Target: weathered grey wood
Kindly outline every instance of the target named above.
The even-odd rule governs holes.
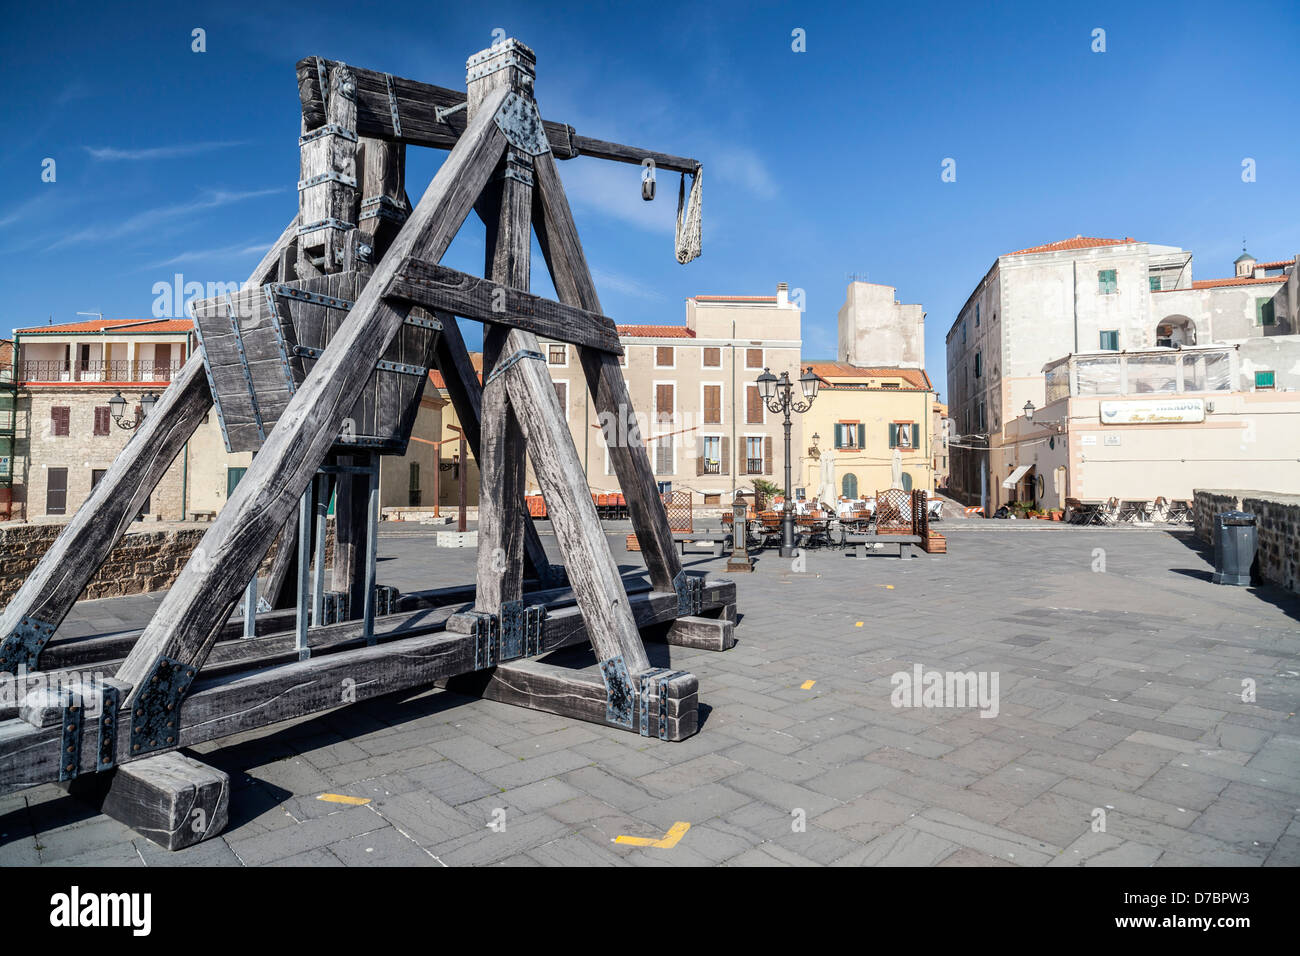
[[[435,114],[438,108],[454,107],[466,101],[466,93],[400,77],[392,77],[399,109],[400,137],[394,129],[389,106],[388,85],[382,72],[352,68],[358,83],[358,130],[360,135],[414,145],[445,149],[451,148],[465,129],[466,119],[464,110],[449,114],[440,122]],[[652,158],[658,168],[693,174],[700,164],[697,160],[603,141],[577,135],[570,125],[544,120],[543,124],[552,151],[558,159],[571,159],[580,155],[640,165],[644,158]],[[315,129],[325,122],[324,100],[320,93],[315,57],[308,57],[297,63],[299,91],[306,128]],[[332,68],[336,62],[327,60],[326,66]]]
[[[735,645],[734,624],[731,620],[707,618],[700,616],[685,616],[678,618],[661,631],[653,631],[646,634],[648,640],[658,640],[657,635],[670,645],[682,646],[711,651],[725,651]]]
[[[278,536],[279,542],[268,578],[262,594],[273,609],[280,610],[293,608],[296,603],[297,559],[297,526],[298,514],[295,510],[286,521]]]
[[[607,718],[607,691],[599,668],[594,666],[578,670],[532,659],[516,661],[447,681],[446,689],[499,702],[609,726]],[[678,742],[692,735],[698,730],[698,682],[694,675],[683,673],[667,682],[666,719],[665,739]],[[658,738],[660,734],[658,684],[652,681],[645,736]],[[632,732],[640,732],[640,711],[638,703],[632,710]]]
[[[165,750],[192,746],[225,736],[438,681],[474,671],[475,642],[473,636],[439,630],[434,633],[394,639],[384,643],[267,668],[206,678],[201,675],[181,706],[179,739]],[[61,727],[34,728],[21,720],[0,721],[0,794],[59,779]],[[549,611],[543,625],[541,654],[591,639],[580,605]],[[629,599],[638,626],[649,627],[677,617],[676,596],[653,591]],[[734,600],[734,583],[712,580],[704,585],[704,601],[714,605]],[[122,764],[138,759],[130,753],[130,721],[119,721],[117,757]],[[96,748],[82,745],[80,770],[85,773],[95,770]],[[427,610],[430,621],[441,616],[442,609]],[[355,621],[335,628],[357,628]]]
[[[361,202],[358,215],[358,226],[371,247],[371,262],[376,263],[381,260],[398,233],[409,209],[405,199],[405,144],[367,137],[362,137],[359,146],[362,170]]]
[[[220,834],[229,822],[230,779],[226,773],[178,752],[173,751],[135,761],[110,772],[105,779],[98,776],[81,776],[70,782],[69,792],[90,802],[106,815],[128,826],[157,845],[169,850],[183,849]]]
[[[59,625],[137,514],[211,407],[211,396],[200,355],[193,354],[163,393],[153,411],[137,429],[106,473],[18,590],[0,617],[0,637],[11,636],[25,618],[42,622],[52,631]],[[13,659],[10,667],[0,660],[0,670],[13,671],[21,661]],[[14,647],[10,640],[3,647]]]
[[[607,353],[579,347],[579,356],[598,417],[613,423],[605,432],[614,436],[609,452],[646,564],[656,588],[670,591],[681,567],[649,457],[640,434],[624,376],[616,358]],[[534,227],[560,301],[599,314],[602,310],[555,163],[546,153],[534,162]]]
[[[480,471],[476,608],[490,614],[499,614],[502,604],[521,599],[525,528],[531,522],[525,504],[527,458],[518,412],[508,403],[505,378],[494,373],[512,360],[508,327],[489,323],[484,325]],[[477,205],[485,215],[485,273],[494,285],[528,291],[530,280],[530,226],[531,186],[523,180],[530,175],[531,159],[507,148]],[[494,97],[504,92],[529,99],[534,72],[531,51],[512,40],[495,47],[481,67],[492,71],[467,83],[467,117],[471,123]]]
[[[385,294],[434,311],[442,311],[487,323],[493,323],[526,330],[545,337],[590,347],[616,355],[624,354],[614,321],[604,316],[523,292],[509,286],[483,279],[442,266],[407,258]]]
[[[365,557],[369,497],[368,476],[343,472],[337,475],[335,517],[335,543],[331,590],[348,594],[348,619],[359,619],[363,611],[366,566]],[[345,466],[360,465],[369,459],[365,456],[339,456],[338,463]]]
[[[329,226],[298,234],[299,260],[314,264],[327,274],[342,271],[344,249],[348,233],[355,229],[358,217],[357,176],[356,156],[358,144],[355,136],[357,111],[354,74],[345,64],[337,64],[327,73],[330,90],[325,119],[332,127],[352,133],[330,132],[302,143],[300,149],[299,228],[329,220],[351,224],[351,227]],[[308,186],[301,185],[322,176],[332,177]]]
[[[442,255],[482,190],[504,148],[504,137],[492,118],[506,93],[500,90],[474,121],[440,168],[431,185],[308,378],[297,391],[271,434],[198,548],[178,578],[118,674],[136,686],[163,655],[191,666],[200,666],[242,590],[331,446],[356,396],[410,310],[383,301],[381,295],[401,259],[411,254],[435,261]]]

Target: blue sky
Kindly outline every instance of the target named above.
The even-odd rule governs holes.
[[[591,136],[698,158],[704,163],[704,256],[683,268],[671,251],[677,177],[661,173],[657,201],[641,202],[638,168],[583,158],[561,166],[606,313],[622,323],[681,323],[686,296],[702,293],[772,294],[779,280],[805,292],[804,356],[834,357],[838,310],[849,272],[897,287],[899,298],[927,308],[927,366],[942,391],[945,333],[968,294],[1000,253],[1077,234],[1136,238],[1188,247],[1198,277],[1226,276],[1245,236],[1254,255],[1273,260],[1300,252],[1300,138],[1294,118],[1295,51],[1300,48],[1300,5],[1295,3],[877,4],[815,9],[796,4],[459,4],[396,1],[379,7],[314,0],[309,4],[10,4],[0,46],[9,82],[0,163],[0,330],[76,319],[78,310],[131,319],[151,315],[158,281],[241,281],[295,211],[299,111],[293,63],[311,53],[446,86],[462,87],[465,57],[491,44],[496,27],[532,46],[538,54],[537,95],[543,114]],[[472,216],[444,261],[458,269],[481,271],[483,230]],[[445,153],[411,149],[407,189],[418,198]],[[553,295],[538,255],[533,291]],[[191,29],[205,29],[207,52],[191,52]],[[957,181],[941,182],[943,159],[956,159]],[[1241,162],[1256,160],[1257,182],[1242,183]],[[806,31],[806,53],[791,51],[794,29]],[[1097,27],[1106,30],[1106,53],[1090,50]],[[41,182],[44,159],[56,161],[56,181]]]

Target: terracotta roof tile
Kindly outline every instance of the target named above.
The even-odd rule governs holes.
[[[777,296],[754,296],[732,295],[697,295],[692,297],[697,301],[742,301],[765,302],[777,302]]]
[[[1127,244],[1137,242],[1134,238],[1114,239],[1077,236],[1072,238],[1015,251],[1006,255],[1018,255],[1101,247]]]
[[[660,325],[619,325],[616,330],[620,336],[633,337],[644,337],[695,338],[695,332],[684,325],[680,326]]]
[[[189,332],[193,327],[190,318],[172,319],[102,320],[98,319],[79,322],[34,327],[14,330],[18,334],[28,335],[37,334],[67,334],[91,332],[106,334],[160,334]]]
[[[1273,269],[1285,268],[1294,264],[1294,259],[1279,260],[1274,262],[1256,263],[1256,268]]]
[[[825,381],[830,377],[837,378],[875,378],[892,377],[901,378],[915,388],[932,388],[927,372],[921,369],[890,367],[861,367],[839,362],[813,362],[809,363],[815,373]]]
[[[1200,280],[1193,280],[1192,289],[1201,289],[1225,286],[1277,283],[1287,281],[1285,276],[1273,276],[1264,278],[1242,277],[1231,277],[1218,279]],[[1178,291],[1176,290],[1161,290],[1165,291]]]

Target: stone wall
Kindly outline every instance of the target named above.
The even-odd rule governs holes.
[[[1197,490],[1194,494],[1194,509],[1197,534],[1208,542],[1212,540],[1212,515],[1229,510],[1241,510],[1255,515],[1257,520],[1257,559],[1259,572],[1264,580],[1300,594],[1300,496],[1255,491]]]
[[[83,600],[162,590],[170,587],[209,527],[209,523],[173,522],[127,532],[79,598]],[[0,525],[0,607],[10,600],[63,529],[63,524],[12,523]],[[332,517],[327,524],[326,563],[332,563],[334,538]],[[268,553],[259,574],[267,575],[278,546],[278,541]]]

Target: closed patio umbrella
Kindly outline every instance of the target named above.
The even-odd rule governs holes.
[[[893,451],[891,467],[891,489],[902,489],[902,460],[901,451],[896,447]]]

